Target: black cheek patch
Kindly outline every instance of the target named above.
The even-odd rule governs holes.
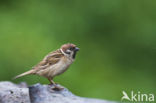
[[[77,52],[75,50],[73,54],[73,59],[75,59],[76,55]]]

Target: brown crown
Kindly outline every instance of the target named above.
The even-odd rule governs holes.
[[[76,45],[69,43],[67,44],[65,44],[61,46],[61,49],[64,51],[68,50],[67,49],[76,47]]]

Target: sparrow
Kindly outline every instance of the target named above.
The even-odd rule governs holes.
[[[75,45],[70,43],[66,44],[65,44],[61,46],[61,48],[55,51],[51,52],[43,58],[43,60],[41,61],[30,70],[14,77],[14,79],[27,75],[38,75],[44,77],[48,79],[50,83],[50,85],[56,85],[56,84],[53,80],[54,77],[61,74],[65,72],[74,61],[77,53],[78,50],[79,52],[79,48]]]

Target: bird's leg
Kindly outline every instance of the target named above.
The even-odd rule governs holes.
[[[64,88],[56,85],[56,84],[52,79],[48,78],[49,82],[50,80],[50,85],[54,85],[54,88],[51,89],[56,90],[58,91],[64,89]]]
[[[50,85],[56,85],[54,81],[50,78],[47,79],[50,81]]]

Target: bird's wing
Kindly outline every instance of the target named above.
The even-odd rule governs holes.
[[[35,66],[33,68],[38,70],[45,69],[49,66],[53,65],[60,61],[60,60],[64,55],[60,52],[57,50],[56,51],[49,53],[46,57],[45,55],[44,59]]]

